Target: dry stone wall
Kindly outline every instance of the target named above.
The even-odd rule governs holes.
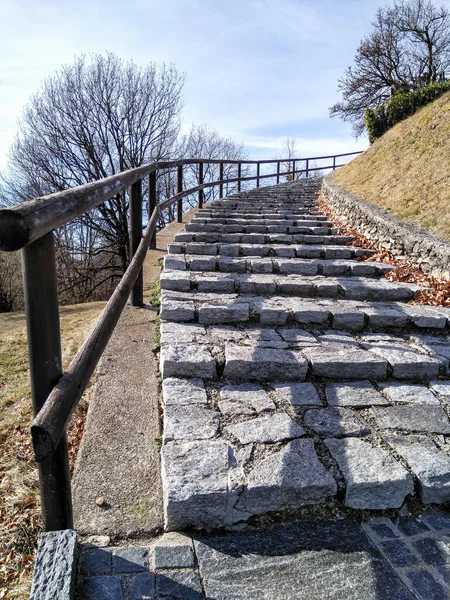
[[[322,191],[328,205],[336,217],[342,222],[362,234],[378,247],[387,249],[398,258],[402,258],[421,265],[424,272],[428,272],[436,277],[450,280],[450,245],[406,223],[399,220],[380,208],[369,204],[336,185],[331,174],[323,178]]]

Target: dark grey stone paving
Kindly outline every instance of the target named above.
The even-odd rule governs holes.
[[[278,600],[343,600],[410,600],[414,598],[362,532],[358,525],[351,523],[325,525],[297,524],[280,526],[264,531],[199,539],[194,542],[201,575],[205,585],[207,597],[216,600],[259,600],[263,599]]]

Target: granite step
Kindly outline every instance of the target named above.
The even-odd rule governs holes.
[[[338,228],[322,227],[294,226],[277,225],[274,221],[273,224],[265,226],[266,231],[262,233],[268,233],[299,234],[325,236],[333,236],[338,232]],[[204,219],[204,222],[196,221],[186,224],[185,232],[217,232],[225,234],[232,233],[246,233],[249,226],[242,224],[225,224],[210,222]],[[255,233],[250,231],[247,233]]]
[[[328,217],[318,212],[308,212],[302,213],[296,212],[292,212],[288,209],[283,209],[281,206],[277,211],[266,210],[262,208],[249,209],[242,213],[238,209],[231,210],[214,208],[208,209],[200,209],[197,213],[197,217],[202,218],[241,219],[254,221],[260,219],[289,220],[300,220],[309,222],[311,221],[321,223],[328,220]]]
[[[183,244],[192,241],[204,243],[241,244],[264,245],[277,245],[281,244],[286,245],[304,244],[311,245],[337,245],[341,246],[349,244],[356,239],[352,236],[334,235],[323,235],[295,234],[291,235],[283,234],[230,233],[210,232],[198,233],[200,232],[183,232],[175,236],[175,243],[179,243]],[[216,251],[212,250],[197,252],[203,254],[217,253],[217,247]],[[169,252],[174,254],[174,245],[170,244]],[[178,252],[185,252],[184,245]]]
[[[393,335],[368,333],[357,336],[332,330],[323,334],[302,329],[281,327],[275,329],[252,326],[242,329],[239,325],[209,325],[163,322],[161,328],[161,346],[160,367],[163,378],[196,376],[208,380],[281,381],[302,381],[320,378],[339,380],[356,379],[429,381],[448,374],[448,358],[440,353],[440,348],[433,351],[410,338]]]
[[[176,236],[180,241],[169,244],[168,255],[177,255],[184,254],[200,256],[222,255],[227,256],[245,256],[258,257],[275,256],[287,258],[330,259],[361,259],[374,254],[374,250],[353,246],[325,244],[318,245],[310,244],[294,244],[290,245],[282,244],[222,244],[217,242],[218,234],[201,234],[197,235],[183,233]],[[203,241],[199,240],[200,235]],[[214,248],[211,244],[215,244]]]
[[[246,293],[266,295],[287,295],[305,298],[309,297],[334,298],[353,300],[371,300],[384,302],[393,301],[408,301],[414,298],[415,294],[423,288],[413,284],[391,282],[383,279],[377,280],[358,277],[341,277],[313,276],[265,274],[252,275],[237,273],[205,273],[167,270],[162,273],[160,280],[162,290],[167,290],[184,292],[197,291],[204,293]]]
[[[195,292],[180,292],[163,290],[161,297],[161,308],[160,313],[163,320],[177,322],[198,322],[204,324],[254,324],[278,326],[289,324],[305,327],[310,326],[318,326],[357,332],[369,329],[376,331],[415,329],[420,330],[428,329],[443,330],[450,328],[450,309],[439,307],[420,307],[398,302],[380,302],[341,300],[334,299],[292,298],[274,295],[266,298],[252,294],[219,294]]]
[[[309,259],[282,257],[229,257],[209,255],[167,254],[164,260],[164,266],[165,270],[211,272],[220,271],[241,273],[245,272],[256,274],[266,273],[312,275],[349,276],[372,277],[381,277],[386,273],[392,270],[392,266],[383,263],[333,259]],[[267,247],[262,247],[265,251]]]
[[[244,522],[261,515],[301,509],[304,505],[339,503],[345,508],[368,511],[400,508],[416,491],[423,504],[440,503],[450,499],[450,457],[446,451],[446,442],[450,433],[450,422],[446,411],[448,396],[439,392],[439,381],[426,383],[360,380],[337,382],[318,381],[294,382],[284,379],[285,372],[281,379],[265,383],[224,381],[217,385],[204,378],[191,379],[170,377],[163,380],[163,398],[165,409],[162,457],[166,529],[222,527]]]

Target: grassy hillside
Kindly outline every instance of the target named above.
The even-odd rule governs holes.
[[[40,514],[37,470],[33,457],[29,428],[31,420],[31,404],[25,316],[23,312],[0,313],[0,566],[0,599],[23,600],[28,599],[35,548],[40,530]],[[95,322],[105,303],[100,301],[72,306],[65,306],[60,309],[63,367],[67,366]],[[80,411],[73,416],[69,433],[69,446],[72,460],[78,443]],[[79,410],[86,411],[82,405]]]
[[[414,115],[396,125],[377,141],[365,152],[335,174],[336,183],[367,202],[380,206],[392,214],[445,240],[450,242],[450,91],[436,101],[421,109]]]

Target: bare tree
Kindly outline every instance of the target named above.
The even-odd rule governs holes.
[[[131,62],[125,63],[113,53],[105,55],[80,56],[44,82],[40,91],[31,98],[18,125],[19,132],[10,152],[8,173],[4,177],[2,204],[29,199],[93,181],[170,155],[179,131],[179,116],[181,109],[181,94],[184,78],[173,66],[158,66],[152,63],[142,68]],[[126,194],[120,194],[89,214],[76,227],[86,226],[92,231],[87,235],[93,244],[89,252],[98,255],[99,247],[113,253],[121,270],[125,270],[129,261],[128,212],[128,199]],[[81,228],[75,236],[80,242]]]
[[[410,91],[443,78],[450,65],[450,14],[444,6],[438,7],[428,0],[403,0],[392,7],[380,8],[377,12],[373,25],[373,32],[362,40],[355,56],[354,65],[346,70],[343,78],[338,81],[338,88],[344,98],[330,108],[330,116],[337,116],[353,124],[353,129],[356,136],[361,135],[364,130],[364,113],[366,108],[375,108],[397,91],[402,90]]]

